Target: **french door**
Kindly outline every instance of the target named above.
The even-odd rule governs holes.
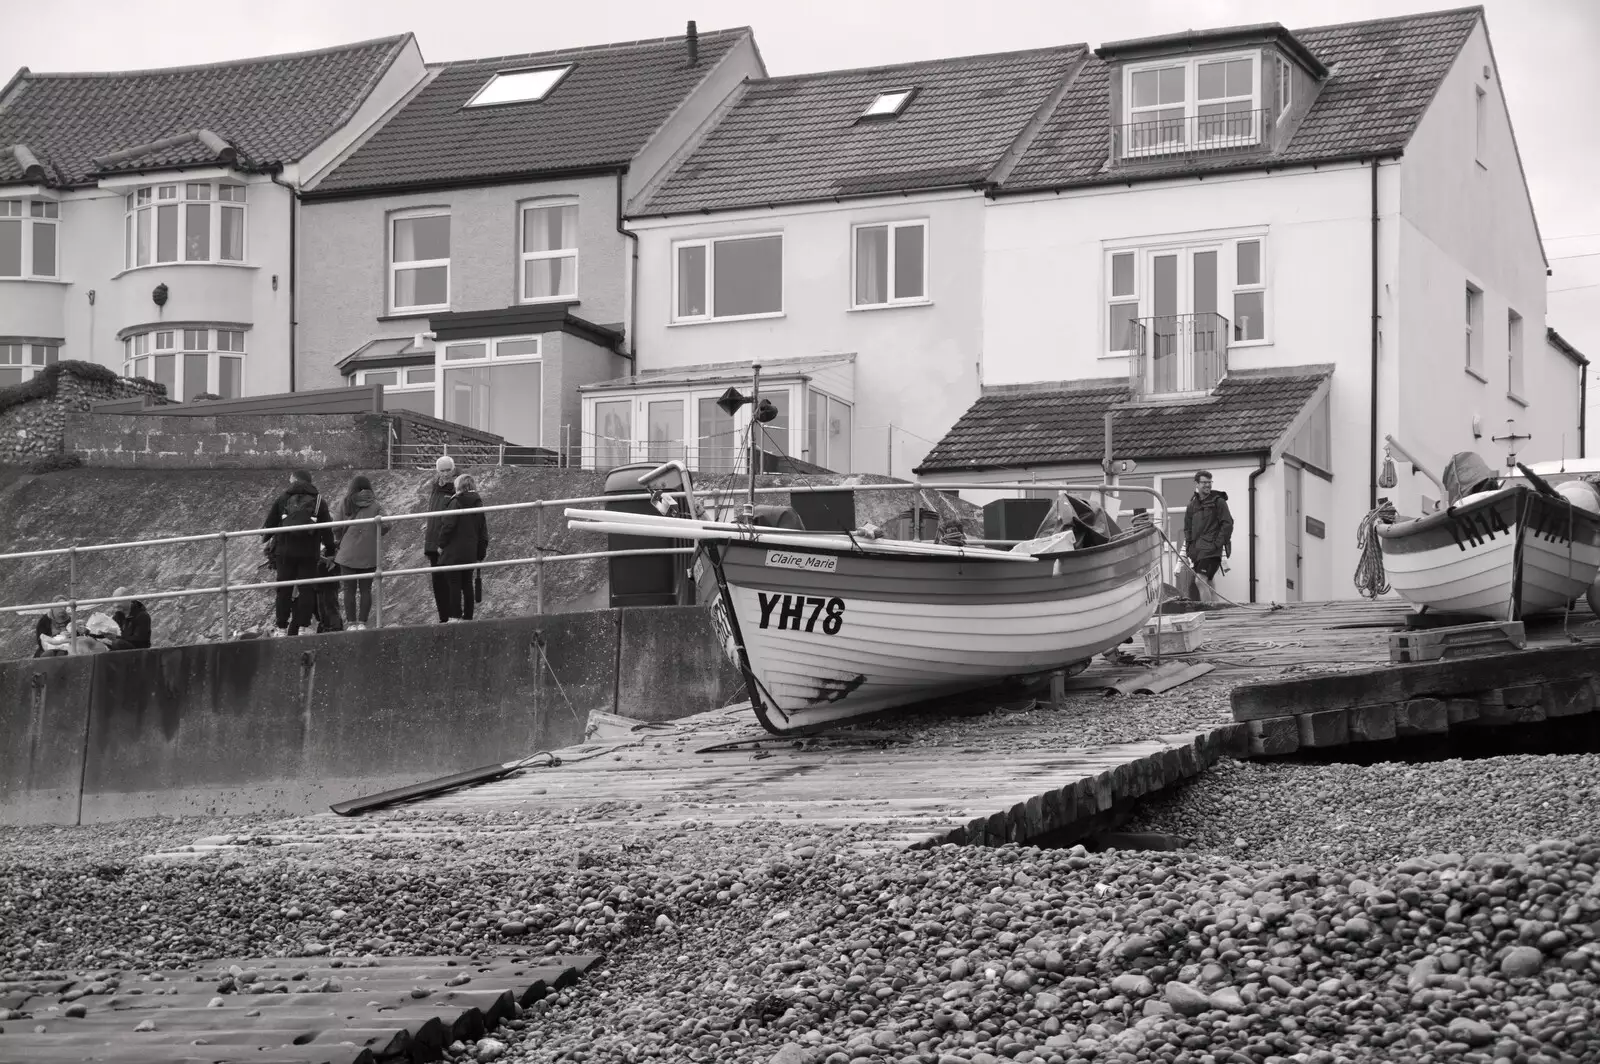
[[[1155,392],[1180,392],[1209,390],[1220,378],[1224,341],[1220,333],[1222,326],[1218,313],[1220,247],[1204,247],[1151,253],[1148,258],[1151,316],[1148,390]]]

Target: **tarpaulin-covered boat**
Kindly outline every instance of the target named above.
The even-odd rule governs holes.
[[[922,542],[909,542],[606,511],[567,510],[572,529],[659,535],[699,541],[693,569],[702,602],[709,603],[725,650],[742,670],[757,717],[774,734],[809,729],[935,698],[1084,663],[1137,633],[1155,611],[1160,593],[1160,532],[1150,523],[1082,547],[1060,535],[1010,551]]]
[[[1588,592],[1600,567],[1600,516],[1528,474],[1529,480],[1502,485],[1478,455],[1465,452],[1454,457],[1443,478],[1453,500],[1439,512],[1376,526],[1386,579],[1410,603],[1439,611],[1487,618],[1513,620],[1558,609]]]

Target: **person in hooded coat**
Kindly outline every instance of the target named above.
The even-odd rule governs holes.
[[[428,511],[437,516],[430,516],[425,523],[424,552],[431,566],[440,566],[440,539],[443,517],[437,514],[450,506],[454,494],[455,466],[452,458],[446,455],[437,459],[434,475],[423,486],[426,491],[426,503]],[[454,585],[450,573],[433,573],[431,579],[439,622],[444,623],[450,619],[449,596]]]
[[[289,488],[274,500],[264,522],[267,557],[280,581],[314,579],[318,577],[319,550],[331,557],[336,549],[332,530],[325,526],[332,520],[328,505],[320,496],[308,470],[296,470],[291,476]],[[297,634],[310,624],[316,601],[316,585],[302,585],[304,593],[297,596],[295,586],[276,588],[274,637]]]
[[[1187,504],[1184,517],[1185,535],[1185,550],[1195,574],[1203,579],[1201,594],[1203,601],[1211,601],[1212,584],[1225,556],[1231,556],[1231,536],[1234,522],[1227,504],[1227,493],[1213,490],[1211,472],[1200,470],[1195,475],[1196,490]]]
[[[454,481],[454,495],[442,519],[439,538],[440,555],[438,564],[442,566],[468,565],[485,560],[489,540],[485,514],[457,514],[459,510],[478,508],[485,505],[476,489],[475,478],[463,473]],[[473,582],[475,569],[463,569],[440,575],[450,579],[448,603],[449,620],[473,620],[475,601]]]
[[[132,599],[130,589],[120,586],[113,593],[117,601],[117,607],[112,617],[119,627],[119,636],[109,641],[110,650],[148,649],[151,645],[151,617],[143,603]]]
[[[371,611],[373,578],[382,546],[381,538],[389,529],[380,522],[342,527],[334,532],[338,545],[335,558],[340,574],[351,578],[342,583],[344,611],[350,629],[366,629]],[[381,513],[369,478],[363,475],[353,477],[338,508],[337,520],[375,519]]]

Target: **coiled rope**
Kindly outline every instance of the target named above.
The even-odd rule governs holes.
[[[1379,539],[1376,530],[1377,523],[1391,523],[1397,518],[1397,511],[1391,503],[1385,502],[1362,519],[1357,532],[1357,546],[1361,555],[1354,576],[1354,585],[1360,594],[1371,599],[1375,599],[1391,590],[1386,578]]]

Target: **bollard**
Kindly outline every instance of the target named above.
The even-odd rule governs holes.
[[[383,623],[382,572],[383,568],[384,548],[382,533],[381,516],[375,516],[373,520],[374,524],[376,545],[372,600],[372,620],[374,628],[381,628]]]

